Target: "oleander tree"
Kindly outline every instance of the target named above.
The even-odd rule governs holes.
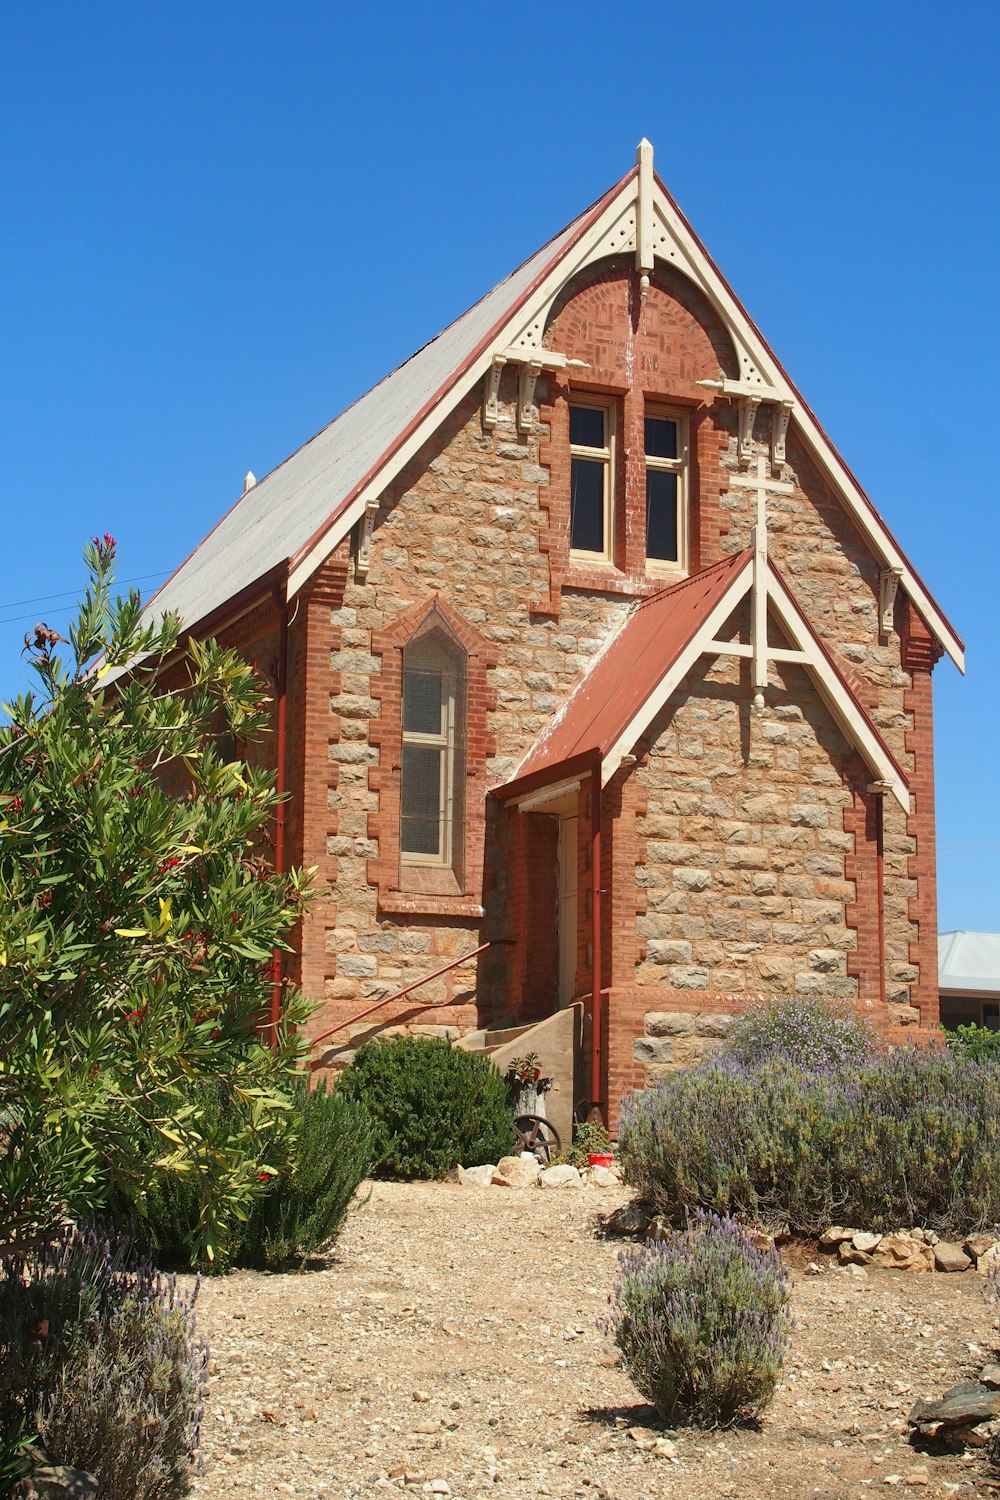
[[[216,643],[180,645],[181,621],[168,615],[150,624],[137,593],[112,598],[116,543],[106,533],[83,552],[90,580],[67,639],[40,624],[24,643],[38,688],[4,707],[9,721],[0,728],[0,1244],[38,1239],[61,1220],[100,1210],[113,1195],[139,1204],[159,1173],[197,1174],[200,1190],[199,1248],[210,1261],[221,1224],[246,1213],[287,1144],[288,1080],[301,1052],[296,1032],[310,1009],[295,990],[282,989],[279,1024],[269,1024],[273,950],[284,947],[310,890],[303,872],[276,873],[268,855],[268,832],[278,800],[272,775],[227,756],[234,735],[249,740],[268,730],[268,703],[263,684],[248,663]],[[222,1087],[239,1108],[205,1111],[205,1092]],[[171,657],[170,687],[160,667]]]

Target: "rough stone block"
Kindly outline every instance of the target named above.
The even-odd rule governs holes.
[[[337,963],[338,974],[352,978],[374,978],[378,973],[377,961],[374,956],[358,954],[346,954],[339,955]]]
[[[672,1063],[674,1059],[674,1043],[669,1037],[635,1037],[632,1052],[635,1060],[647,1065],[660,1065]]]
[[[680,989],[704,989],[708,987],[709,981],[709,969],[698,966],[675,967],[668,970],[671,986]]]
[[[692,946],[690,942],[683,940],[675,939],[673,940],[649,940],[647,947],[647,955],[649,963],[662,964],[690,963],[692,956]]]
[[[829,811],[826,807],[810,804],[799,804],[789,807],[789,822],[794,826],[801,826],[818,829],[827,827],[830,819]]]
[[[645,1013],[643,1020],[647,1037],[655,1038],[689,1036],[694,1034],[696,1025],[695,1017],[689,1013],[679,1012],[658,1012],[654,1011]]]
[[[698,1016],[696,1022],[697,1036],[705,1038],[722,1039],[727,1035],[734,1023],[735,1017],[724,1013],[707,1013]]]

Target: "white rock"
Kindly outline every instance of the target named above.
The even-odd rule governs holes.
[[[583,1180],[578,1169],[568,1164],[561,1164],[546,1169],[540,1173],[538,1180],[540,1186],[544,1188],[583,1188]]]
[[[495,1170],[496,1166],[492,1164],[486,1164],[467,1168],[459,1166],[458,1171],[459,1182],[465,1186],[482,1187],[490,1187]]]
[[[1000,1244],[994,1244],[976,1259],[976,1270],[981,1276],[985,1276],[1000,1269]]]
[[[601,1166],[595,1166],[588,1169],[587,1176],[587,1185],[601,1188],[610,1188],[620,1186],[620,1179],[611,1169]]]
[[[520,1156],[503,1157],[492,1172],[491,1181],[494,1185],[518,1189],[532,1188],[538,1182],[540,1169],[537,1159],[524,1160]]]

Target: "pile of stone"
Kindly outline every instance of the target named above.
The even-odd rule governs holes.
[[[547,1189],[618,1188],[621,1184],[620,1174],[615,1167],[593,1166],[581,1170],[565,1163],[545,1167],[530,1152],[517,1156],[504,1157],[496,1164],[488,1164],[467,1168],[459,1167],[457,1173],[459,1182],[466,1186],[483,1188],[496,1187],[516,1189],[537,1188]]]
[[[946,1391],[939,1400],[918,1399],[906,1419],[911,1428],[911,1441],[925,1445],[952,1448],[985,1446],[989,1436],[979,1430],[981,1424],[994,1420],[1000,1413],[1000,1394],[993,1379],[1000,1371],[996,1365],[984,1368],[982,1379],[962,1382]]]
[[[944,1241],[933,1231],[921,1228],[901,1229],[882,1234],[838,1226],[832,1226],[819,1236],[819,1248],[827,1254],[835,1254],[840,1264],[865,1266],[904,1271],[953,1273],[974,1270],[983,1275],[1000,1266],[1000,1246],[992,1235],[975,1233],[960,1241]]]

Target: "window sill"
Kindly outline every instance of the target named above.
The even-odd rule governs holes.
[[[449,916],[473,918],[485,917],[484,907],[472,897],[463,895],[437,895],[416,891],[392,890],[380,893],[378,900],[379,911],[390,914],[412,915]]]
[[[658,565],[654,562],[647,562],[645,575],[647,579],[661,584],[666,583],[680,582],[685,580],[690,576],[689,569],[683,566],[673,566],[669,564]]]
[[[609,564],[602,565],[585,563],[571,557],[561,580],[562,587],[614,594],[624,594],[634,596],[644,596],[660,590],[671,575],[632,574],[624,572]]]

